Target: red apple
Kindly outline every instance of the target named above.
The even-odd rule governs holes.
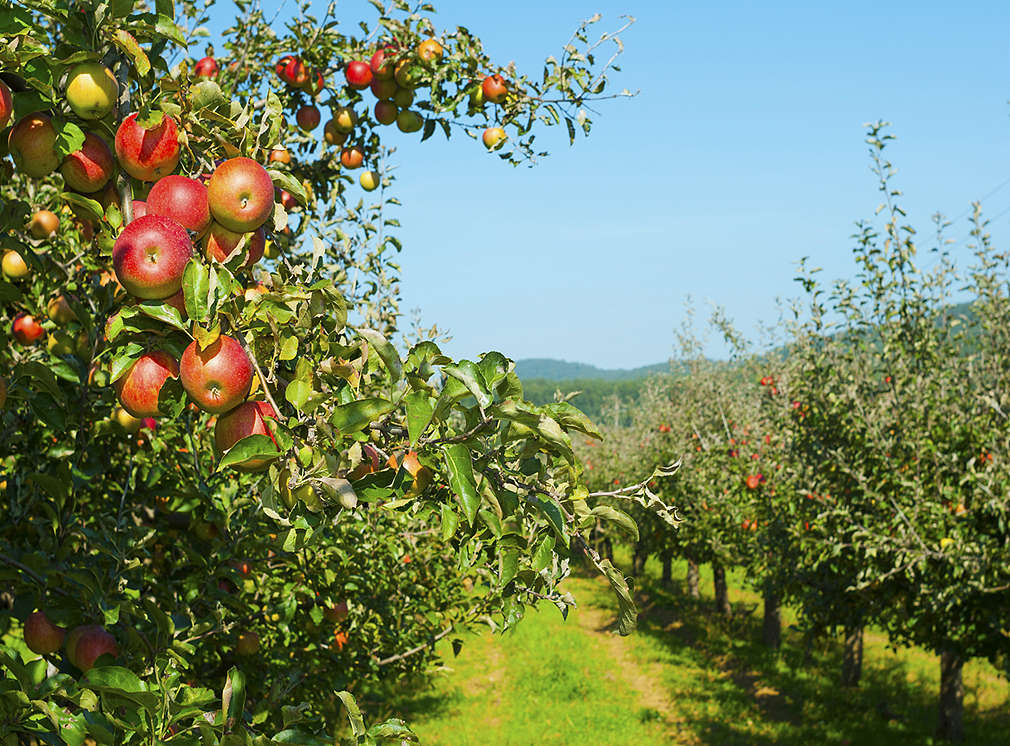
[[[223,453],[231,448],[240,440],[251,435],[259,434],[268,436],[276,442],[265,417],[278,418],[277,412],[268,401],[250,401],[242,404],[218,418],[214,431],[215,447],[218,453]],[[251,459],[232,466],[237,470],[247,472],[259,472],[268,467],[273,459]]]
[[[193,245],[185,228],[170,218],[149,214],[135,220],[125,227],[113,246],[113,265],[118,280],[130,294],[143,299],[164,299],[178,292],[182,285],[182,278],[186,265],[193,254]]]
[[[66,633],[64,629],[53,624],[43,611],[36,611],[27,618],[24,625],[24,640],[29,649],[36,653],[45,655],[56,652],[62,646]]]
[[[10,153],[17,168],[28,176],[34,178],[42,178],[53,172],[59,166],[60,160],[55,148],[57,134],[50,117],[41,111],[22,117],[10,131],[8,143]]]
[[[152,417],[161,415],[158,404],[160,392],[169,378],[177,379],[179,375],[179,364],[169,353],[162,350],[153,350],[140,357],[125,374],[116,380],[113,384],[120,402],[124,409],[136,418]]]
[[[358,146],[352,146],[342,150],[340,158],[341,163],[345,168],[352,169],[360,168],[363,163],[364,159],[364,153]]]
[[[389,125],[395,122],[399,113],[398,107],[392,101],[384,100],[379,100],[374,107],[374,115],[376,120],[383,125]]]
[[[275,67],[276,72],[283,82],[294,87],[302,87],[309,79],[309,73],[307,68],[298,56],[287,55],[279,60]]]
[[[381,100],[391,100],[398,90],[398,87],[395,81],[391,79],[383,79],[375,78],[370,85],[371,90],[375,97]]]
[[[301,129],[307,132],[314,130],[320,124],[321,116],[319,109],[313,105],[305,105],[298,109],[296,113],[296,122]]]
[[[298,207],[297,201],[291,193],[284,189],[279,189],[277,192],[277,201],[279,201],[286,211],[291,211]]]
[[[375,52],[371,58],[369,66],[374,78],[385,80],[393,78],[394,72],[394,67],[391,61],[396,52],[395,48],[388,46]]]
[[[316,71],[309,72],[307,81],[303,84],[302,88],[310,97],[316,97],[325,87],[325,81],[321,73]]]
[[[139,200],[132,200],[133,221],[148,214],[146,202]]]
[[[5,128],[8,124],[13,112],[13,102],[12,93],[9,87],[0,79],[0,129]]]
[[[66,185],[77,192],[92,193],[101,190],[110,180],[114,171],[115,163],[111,150],[102,138],[92,133],[87,133],[81,148],[67,156],[60,169]]]
[[[504,100],[507,93],[507,88],[505,79],[499,73],[485,78],[481,86],[484,99],[492,103],[497,104]]]
[[[177,293],[165,299],[164,304],[171,306],[178,310],[183,320],[187,319],[187,311],[185,306],[184,293],[181,288]]]
[[[286,165],[290,164],[292,160],[290,152],[285,147],[278,147],[271,150],[269,157],[269,163],[278,162]]]
[[[185,228],[201,235],[211,223],[211,218],[206,186],[198,180],[179,175],[169,175],[158,180],[152,187],[147,198],[147,214],[163,216],[174,220]]]
[[[349,85],[356,90],[361,90],[368,87],[371,83],[373,78],[373,73],[368,63],[361,61],[353,61],[347,64],[345,71],[345,76]]]
[[[232,337],[222,335],[205,349],[201,350],[197,342],[192,342],[183,353],[180,363],[180,372],[182,384],[189,396],[204,410],[216,414],[225,413],[242,403],[251,390],[253,367],[241,344]]]
[[[73,629],[67,637],[66,647],[67,655],[73,665],[83,672],[90,671],[99,657],[106,655],[116,658],[119,654],[118,645],[113,637],[103,627],[96,625],[87,625]]]
[[[215,78],[219,71],[219,65],[213,57],[208,56],[201,59],[194,64],[193,71],[194,77],[203,78]]]
[[[124,170],[136,179],[143,181],[153,181],[172,172],[178,164],[180,156],[180,148],[176,122],[170,115],[164,115],[161,122],[150,129],[146,129],[137,122],[137,114],[133,112],[120,125],[115,138],[115,150],[120,163]]]
[[[253,265],[263,256],[265,245],[265,234],[262,228],[247,234],[233,232],[216,223],[212,223],[210,229],[204,239],[205,254],[208,258],[225,264],[229,257],[242,240],[247,239],[241,253],[247,258],[243,266],[247,268]]]
[[[257,229],[272,216],[274,208],[274,185],[269,175],[262,165],[247,157],[237,157],[228,160],[217,167],[208,184],[208,195],[211,213],[215,221],[232,231],[246,233]]]
[[[41,325],[36,321],[32,315],[22,312],[17,315],[13,321],[12,326],[12,334],[17,341],[24,345],[30,345],[35,343],[44,336],[45,331]]]
[[[507,139],[507,135],[504,129],[500,127],[489,127],[483,134],[482,139],[485,146],[488,150],[494,150],[500,147],[503,142]]]

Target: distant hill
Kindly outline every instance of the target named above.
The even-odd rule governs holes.
[[[545,358],[536,358],[516,361],[516,372],[522,381],[535,380],[563,381],[588,380],[621,381],[643,379],[657,373],[669,372],[670,366],[668,362],[664,362],[632,369],[602,369],[592,365]]]

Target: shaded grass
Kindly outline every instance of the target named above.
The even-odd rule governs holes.
[[[746,589],[740,573],[730,573],[730,598],[739,613],[730,621],[713,613],[711,573],[703,567],[701,600],[689,599],[680,579],[667,589],[657,581],[658,563],[651,563],[636,585],[641,612],[639,632],[624,639],[614,634],[614,602],[604,582],[589,576],[572,577],[566,584],[581,604],[564,623],[552,606],[530,613],[517,629],[502,636],[468,635],[461,655],[453,660],[447,643],[443,651],[452,669],[435,678],[433,688],[398,702],[396,707],[427,744],[710,744],[723,746],[837,744],[841,746],[888,746],[932,743],[939,675],[938,657],[916,648],[888,649],[885,636],[868,629],[865,640],[863,680],[858,690],[840,689],[841,645],[827,640],[805,651],[792,611],[784,609],[783,649],[775,654],[760,644],[760,596]],[[986,662],[973,661],[965,666],[966,744],[1002,746],[1010,742],[1010,687]],[[683,578],[686,566],[675,567],[675,577]]]

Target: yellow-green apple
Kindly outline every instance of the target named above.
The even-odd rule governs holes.
[[[71,69],[67,79],[66,100],[76,115],[85,120],[93,120],[102,119],[111,112],[118,98],[118,84],[112,72],[99,62],[92,61],[82,63]]]
[[[496,150],[507,139],[507,135],[504,129],[500,127],[490,127],[485,130],[482,137],[483,143],[488,150]]]
[[[159,397],[166,381],[179,378],[179,364],[172,355],[163,350],[152,350],[141,356],[126,373],[114,382],[114,387],[122,407],[136,418],[153,417],[162,414],[159,409]]]
[[[412,89],[416,87],[417,82],[421,75],[421,71],[415,64],[413,59],[403,59],[397,63],[394,74],[394,79],[401,88]]]
[[[151,188],[146,200],[146,215],[160,215],[174,220],[185,228],[199,235],[207,229],[211,222],[207,188],[201,181],[181,175],[169,175],[158,180]]]
[[[68,658],[72,664],[82,672],[88,672],[100,657],[105,656],[116,658],[119,654],[118,646],[114,638],[102,627],[98,625],[84,625],[75,628],[67,635],[65,648]]]
[[[209,55],[195,62],[193,69],[193,76],[199,78],[215,78],[219,71],[219,66],[215,59]]]
[[[246,269],[254,264],[263,256],[265,245],[265,234],[262,228],[247,234],[233,232],[216,223],[212,223],[210,229],[204,238],[204,246],[205,254],[208,258],[224,264],[244,239],[245,243],[241,251],[246,260],[243,265]]]
[[[394,102],[386,100],[380,100],[375,104],[374,111],[375,118],[381,125],[389,125],[395,122],[399,113],[399,109]]]
[[[372,92],[378,100],[391,100],[399,88],[395,81],[391,79],[380,79],[376,78],[372,82],[370,86]]]
[[[237,157],[228,160],[217,167],[208,184],[208,194],[210,210],[214,220],[230,230],[241,233],[250,232],[260,227],[274,214],[274,186],[270,176],[262,165],[247,157]]]
[[[496,74],[487,77],[483,80],[481,88],[485,100],[495,104],[499,103],[503,101],[508,92],[506,82],[503,76]]]
[[[0,79],[0,129],[6,128],[13,114],[13,102],[12,93],[9,87]]]
[[[59,325],[65,325],[78,319],[76,314],[71,307],[65,295],[61,294],[51,299],[47,305],[47,314],[52,321]]]
[[[91,132],[85,134],[85,140],[81,148],[67,156],[60,168],[61,173],[67,186],[78,192],[89,194],[103,189],[112,177],[115,166],[115,161],[111,150],[103,138]]]
[[[393,97],[393,102],[401,109],[408,109],[413,103],[415,95],[413,89],[403,88],[399,88]]]
[[[148,129],[137,122],[138,114],[133,113],[123,120],[117,131],[115,139],[115,150],[121,166],[131,176],[142,181],[152,181],[172,173],[178,164],[180,156],[180,148],[177,125],[173,117],[164,114],[161,122]]]
[[[332,145],[342,145],[348,140],[348,134],[340,130],[336,123],[336,120],[330,119],[324,127],[324,139],[327,144]]]
[[[57,134],[50,117],[41,111],[22,117],[10,131],[8,143],[10,153],[18,170],[33,178],[42,178],[53,172],[59,166],[60,158],[55,149]]]
[[[343,149],[340,158],[341,163],[345,168],[354,169],[361,167],[364,160],[364,153],[358,146],[352,146]]]
[[[319,109],[314,105],[304,105],[297,110],[296,115],[296,121],[299,127],[304,131],[309,132],[315,129],[320,124],[321,116]]]
[[[75,336],[68,331],[58,330],[47,336],[47,351],[56,356],[76,355],[83,359],[89,357],[88,334],[82,330]]]
[[[185,228],[170,218],[149,214],[135,220],[125,227],[115,242],[112,255],[114,270],[119,281],[130,294],[139,298],[156,300],[166,298],[180,291],[184,270],[193,253],[193,244]]]
[[[240,440],[251,435],[266,435],[276,442],[266,417],[277,419],[278,415],[271,404],[265,401],[250,401],[241,404],[218,418],[214,432],[215,448],[219,455],[229,450]],[[257,472],[265,470],[274,459],[266,458],[254,458],[232,465],[236,470],[246,472]]]
[[[45,334],[45,330],[35,319],[32,315],[25,312],[21,312],[15,318],[12,323],[12,336],[20,343],[24,345],[28,345],[36,343]]]
[[[357,116],[354,110],[348,107],[338,107],[332,120],[337,130],[343,133],[348,133],[352,132],[357,123]]]
[[[239,634],[237,639],[236,650],[237,654],[244,656],[249,656],[254,654],[259,650],[260,644],[259,635],[255,632],[245,632]]]
[[[26,278],[31,274],[31,269],[20,254],[13,250],[7,250],[3,255],[0,265],[4,277],[9,280],[16,281]]]
[[[33,215],[28,225],[28,230],[34,238],[43,239],[51,237],[59,228],[59,218],[56,214],[49,210],[38,210]]]
[[[205,411],[217,414],[225,413],[239,405],[247,396],[251,388],[253,373],[253,367],[242,345],[230,336],[222,335],[202,351],[195,340],[185,350],[180,361],[180,375],[183,387],[192,400]]]
[[[398,129],[405,133],[410,133],[418,131],[423,127],[424,121],[422,117],[416,112],[411,110],[404,110],[399,113],[396,121]]]
[[[418,55],[421,60],[427,63],[436,62],[441,60],[444,51],[442,46],[436,39],[427,39],[418,46]]]
[[[381,181],[380,175],[375,171],[371,170],[367,170],[362,172],[359,178],[359,182],[363,189],[370,192],[376,189],[380,185]]]
[[[373,74],[369,64],[362,61],[350,61],[345,68],[345,75],[348,85],[357,90],[362,90],[368,87],[371,83],[373,78]]]
[[[112,419],[129,434],[133,434],[139,430],[142,424],[142,419],[134,417],[122,407],[117,407],[113,414]]]
[[[43,611],[36,611],[29,615],[24,624],[24,640],[29,649],[36,653],[46,655],[56,652],[63,644],[66,634],[66,630],[52,623]]]

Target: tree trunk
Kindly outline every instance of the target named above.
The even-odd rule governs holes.
[[[717,562],[713,562],[712,566],[713,572],[715,599],[715,607],[718,614],[728,617],[731,615],[731,606],[728,597],[728,592],[726,582],[725,568]]]
[[[860,683],[863,654],[863,627],[861,623],[845,628],[844,650],[843,655],[841,685],[845,687],[857,687]]]
[[[964,692],[962,678],[962,668],[965,660],[957,653],[950,651],[942,651],[941,656],[941,672],[939,706],[939,722],[936,733],[937,738],[954,743],[962,743],[964,739],[963,720],[963,700]]]
[[[633,562],[632,573],[635,578],[642,577],[644,574],[648,553],[641,543],[636,543],[633,555]]]
[[[691,598],[700,599],[699,574],[699,565],[694,561],[689,559],[687,563],[687,572],[686,581],[688,593]]]
[[[766,646],[777,651],[781,645],[781,623],[780,600],[778,593],[769,588],[765,588],[764,597],[763,641]]]
[[[662,570],[661,583],[663,587],[670,587],[672,583],[672,555],[668,552],[662,554]]]

